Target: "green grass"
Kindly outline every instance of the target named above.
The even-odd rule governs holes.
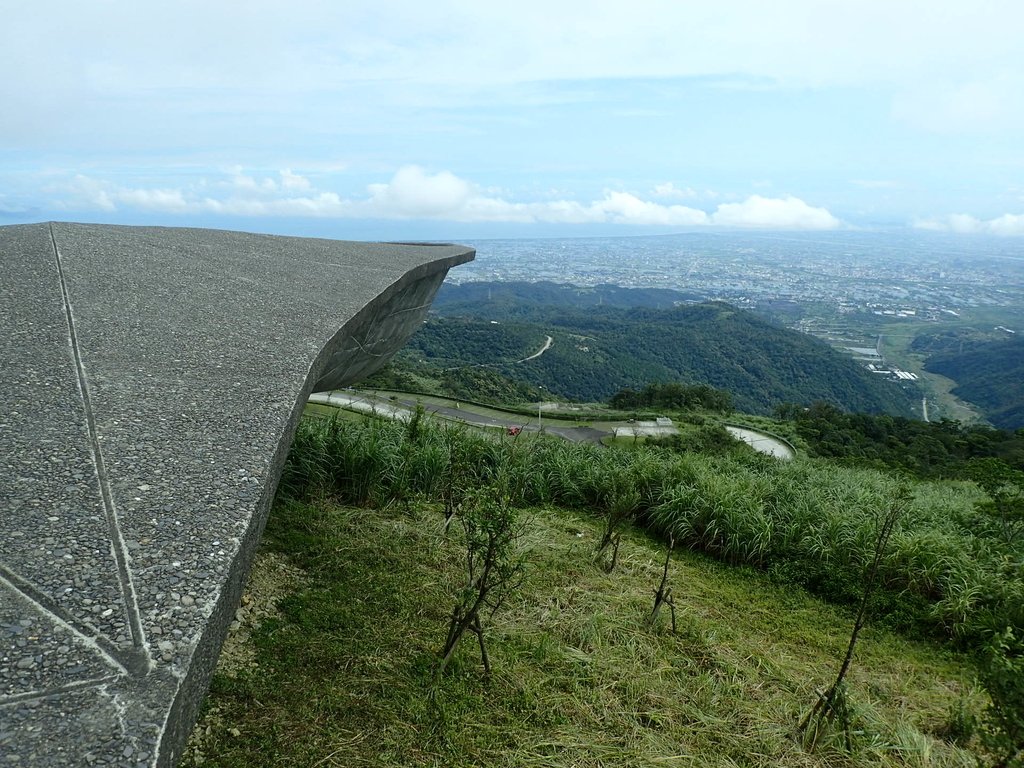
[[[362,421],[366,416],[359,412],[346,410],[337,406],[320,403],[307,402],[304,407],[303,416],[330,420],[336,418],[347,421]]]
[[[971,765],[972,755],[937,738],[974,673],[964,660],[932,644],[911,642],[873,627],[863,635],[850,679],[858,730],[853,754],[844,754],[833,741],[809,755],[796,738],[795,723],[836,671],[848,637],[851,616],[750,570],[730,567],[686,551],[673,555],[671,572],[680,630],[672,635],[665,620],[653,630],[644,626],[664,558],[664,546],[637,530],[625,533],[617,570],[607,575],[591,561],[600,526],[592,517],[555,509],[529,509],[527,583],[487,625],[494,677],[484,680],[475,643],[464,642],[444,679],[435,687],[433,677],[461,567],[457,526],[442,537],[439,508],[425,503],[379,510],[279,501],[271,515],[262,548],[302,569],[303,579],[279,603],[281,614],[252,633],[256,664],[215,675],[204,718],[197,728],[199,748],[186,755],[183,766],[584,766]],[[971,693],[969,707],[981,707],[981,699]]]
[[[355,504],[383,505],[420,498],[442,501],[450,491],[457,497],[474,488],[492,488],[501,475],[514,480],[510,486],[515,506],[550,504],[599,516],[621,504],[629,507],[643,523],[687,546],[731,563],[752,565],[843,605],[859,600],[864,565],[871,552],[876,515],[900,492],[900,481],[888,474],[802,458],[784,463],[759,455],[718,429],[699,434],[711,453],[678,453],[639,445],[630,450],[611,450],[529,434],[497,440],[425,417],[420,423],[399,424],[375,418],[356,422],[313,420],[301,424],[280,485],[286,492],[302,498],[325,493]],[[977,507],[980,494],[973,485],[911,482],[914,503],[885,559],[885,588],[876,595],[879,614],[903,629],[955,637],[971,645],[983,644],[993,626],[1019,624],[1024,583],[1009,565],[1017,551],[996,536]],[[728,452],[718,455],[719,441],[726,442]]]

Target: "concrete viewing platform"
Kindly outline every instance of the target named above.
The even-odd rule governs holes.
[[[449,268],[473,259],[473,250],[455,245],[369,244],[204,230],[53,223],[0,227],[0,766],[174,766],[190,731],[243,586],[301,411],[309,393],[351,384],[382,366],[418,327]]]

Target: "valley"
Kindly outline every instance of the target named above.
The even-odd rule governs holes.
[[[541,307],[559,307],[582,312],[644,308],[667,310],[682,305],[719,300],[771,322],[821,339],[849,358],[864,357],[854,350],[874,349],[879,355],[859,362],[876,366],[872,376],[888,383],[912,380],[916,399],[911,412],[922,418],[921,397],[928,398],[929,419],[984,423],[993,407],[972,402],[953,392],[958,383],[925,364],[930,353],[917,340],[945,333],[960,334],[968,344],[1012,339],[1017,331],[1024,332],[1024,258],[1013,242],[998,238],[966,237],[922,231],[905,232],[866,231],[829,233],[695,233],[654,237],[477,241],[478,259],[450,279],[437,298],[436,313],[447,317],[510,318],[527,319]],[[864,410],[863,404],[849,404],[853,410]],[[664,379],[667,371],[650,372]]]

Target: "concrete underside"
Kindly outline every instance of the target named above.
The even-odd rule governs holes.
[[[303,404],[310,392],[343,386],[371,373],[400,348],[422,320],[449,267],[471,260],[474,252],[461,246],[367,244],[188,229],[120,227],[55,223],[0,228],[0,764],[18,766],[96,765],[165,766],[176,763],[203,696],[257,544]]]

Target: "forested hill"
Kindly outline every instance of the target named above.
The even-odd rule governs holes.
[[[1015,339],[977,343],[967,348],[961,344],[959,349],[936,354],[926,359],[926,369],[954,380],[958,386],[952,390],[954,394],[980,407],[991,422],[999,428],[1012,430],[1024,427],[1024,339]]]
[[[747,312],[720,303],[685,305],[662,310],[643,307],[626,309],[604,306],[585,308],[499,303],[493,301],[461,304],[462,317],[432,317],[411,340],[405,358],[450,367],[487,363],[512,379],[545,388],[555,394],[581,401],[605,400],[624,388],[639,389],[651,382],[677,382],[708,385],[731,392],[737,410],[767,414],[782,403],[808,404],[822,400],[849,411],[911,415],[914,393],[876,377],[820,340],[770,324]],[[555,344],[541,356],[527,362],[513,362],[540,348],[548,334]]]

